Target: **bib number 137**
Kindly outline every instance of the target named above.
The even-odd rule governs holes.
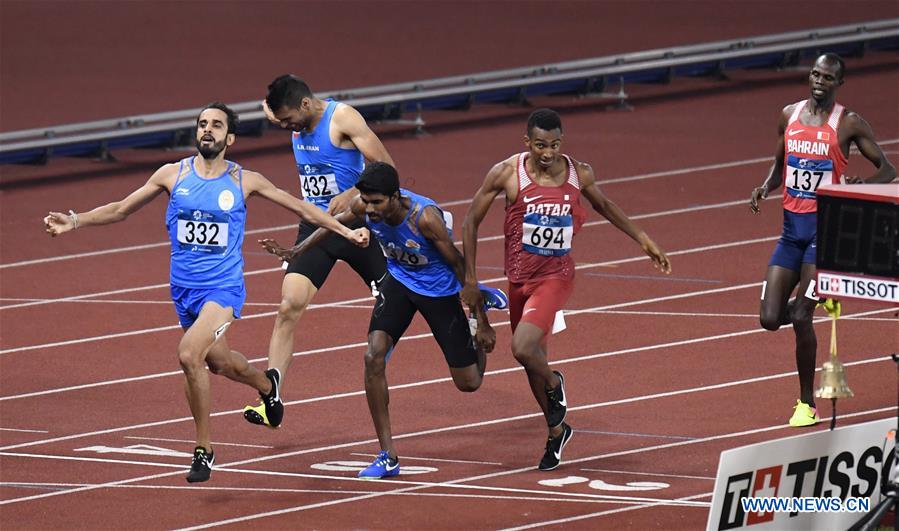
[[[792,175],[791,173],[792,181],[790,187],[794,189],[806,191],[815,191],[821,183],[825,173],[824,171],[812,171],[793,168]]]

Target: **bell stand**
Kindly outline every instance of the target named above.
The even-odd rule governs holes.
[[[821,386],[814,395],[818,398],[830,398],[832,403],[832,416],[830,426],[831,431],[835,429],[837,416],[836,409],[837,398],[848,398],[854,396],[845,379],[845,371],[843,365],[837,358],[837,347],[836,324],[841,312],[841,305],[839,301],[832,299],[826,299],[821,305],[826,311],[832,320],[830,351],[830,360],[824,363],[822,367],[822,377]]]

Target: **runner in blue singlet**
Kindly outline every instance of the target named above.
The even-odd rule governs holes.
[[[386,362],[416,313],[422,313],[446,359],[454,383],[459,390],[469,392],[477,390],[482,382],[486,361],[485,354],[493,349],[495,336],[482,307],[470,308],[477,320],[476,332],[472,332],[459,298],[464,272],[464,260],[452,240],[451,218],[433,200],[400,188],[397,171],[387,163],[371,163],[362,173],[356,187],[362,192],[349,211],[337,216],[344,223],[353,217],[364,222],[375,236],[387,260],[388,273],[378,285],[376,303],[371,316],[365,362],[365,386],[368,403],[381,449],[374,462],[359,473],[360,478],[372,479],[395,476],[400,470],[389,421]],[[318,231],[293,249],[283,249],[272,240],[262,240],[267,250],[285,258],[299,256],[325,241],[326,232]],[[490,307],[501,308],[508,306],[508,299],[500,290],[479,285]]]
[[[281,127],[292,131],[291,142],[299,180],[299,188],[306,201],[333,214],[344,211],[358,194],[354,186],[366,161],[393,162],[380,140],[370,129],[361,115],[351,106],[334,101],[316,99],[306,83],[292,75],[277,77],[270,85],[263,106],[270,120]],[[340,239],[334,238],[287,262],[285,276],[282,283],[282,296],[269,347],[268,366],[286,375],[293,358],[294,331],[301,316],[327,278],[338,260],[344,261],[356,272],[367,287],[385,275],[385,259],[376,247],[358,248]],[[273,427],[280,426],[283,417],[267,415],[263,405],[245,407],[244,416],[251,423]],[[301,243],[318,228],[303,221],[299,227],[296,243]],[[362,226],[357,219],[352,227]]]
[[[188,402],[197,428],[197,442],[187,480],[191,482],[208,481],[214,460],[210,429],[209,371],[255,388],[260,394],[266,411],[278,416],[283,409],[279,391],[280,374],[274,369],[263,372],[251,366],[243,355],[229,348],[223,333],[240,313],[246,297],[241,250],[246,214],[245,199],[251,195],[258,195],[294,212],[300,217],[339,233],[362,247],[368,243],[367,229],[350,230],[326,213],[276,187],[261,174],[245,170],[224,158],[226,150],[236,139],[237,114],[221,103],[212,103],[202,110],[197,120],[196,139],[198,155],[162,167],[142,186],[123,199],[82,213],[50,212],[44,219],[46,231],[54,236],[82,227],[120,222],[165,191],[170,197],[165,219],[171,243],[171,294],[179,320],[185,332],[178,346],[178,358],[186,378]]]

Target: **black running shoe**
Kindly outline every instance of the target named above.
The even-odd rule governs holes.
[[[199,482],[204,482],[210,479],[211,471],[214,461],[214,452],[208,452],[203,446],[197,446],[194,451],[190,472],[186,478],[188,482],[192,483]]]
[[[567,401],[564,388],[564,379],[562,375],[559,371],[552,371],[559,377],[560,383],[556,388],[546,390],[548,401],[548,411],[546,416],[548,427],[554,428],[560,425],[565,419],[567,411]]]
[[[272,428],[276,428],[282,423],[284,407],[280,397],[280,381],[281,375],[278,369],[273,368],[266,371],[265,374],[271,382],[272,387],[269,393],[265,395],[260,393],[260,404],[256,406],[246,406],[244,410],[244,416],[247,421],[254,424],[267,426]]]
[[[548,437],[545,449],[545,453],[538,466],[539,470],[546,471],[553,470],[559,466],[561,462],[562,451],[573,435],[573,429],[568,425],[563,423],[563,432],[557,437]]]

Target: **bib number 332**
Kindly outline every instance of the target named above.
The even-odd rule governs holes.
[[[178,220],[178,241],[182,243],[191,244],[219,246],[227,246],[227,236],[228,232],[226,223],[207,222],[190,220]]]

